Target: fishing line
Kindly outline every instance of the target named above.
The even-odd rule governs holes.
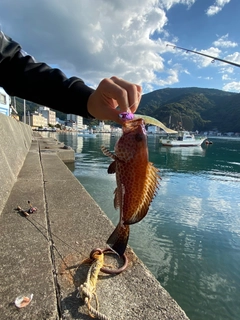
[[[27,219],[29,222],[30,223],[45,237],[47,241],[49,241],[48,237],[37,227],[38,226],[34,224],[33,221],[40,226],[45,230],[48,231],[48,229],[42,225],[33,218],[31,216],[31,221],[28,217]],[[74,248],[63,240],[58,236],[55,234],[51,232],[52,235],[59,240],[65,245],[73,250],[78,253],[82,255],[82,252],[81,252]],[[56,249],[55,243],[54,245],[55,249]],[[58,250],[55,251],[59,252]]]
[[[136,104],[140,104],[139,103],[141,99],[141,95],[143,95],[141,93],[137,91],[138,97],[138,101],[133,103],[133,104],[128,107],[129,111],[131,108],[132,107]],[[131,111],[130,110],[130,112],[131,112]]]

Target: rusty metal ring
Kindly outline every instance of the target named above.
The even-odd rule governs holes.
[[[104,267],[101,268],[100,271],[106,274],[119,274],[125,270],[127,268],[128,264],[128,260],[126,255],[125,253],[120,257],[122,257],[124,262],[123,266],[117,269],[111,269]],[[90,259],[94,259],[93,254],[94,256],[94,253],[98,252],[98,254],[106,253],[110,253],[118,255],[117,253],[110,248],[103,249],[97,248],[95,249],[93,249],[90,254]]]
[[[99,255],[103,253],[103,250],[99,248],[96,248],[92,250],[90,254],[90,259],[94,259],[93,254],[94,256],[94,252],[95,254],[97,252]]]
[[[125,253],[120,257],[123,258],[124,263],[123,266],[117,269],[111,269],[104,267],[103,267],[99,270],[103,272],[103,273],[110,274],[119,274],[125,270],[127,268],[128,264],[128,260],[126,255]],[[111,248],[107,248],[101,251],[104,253],[110,253],[118,255],[116,252],[114,252]]]

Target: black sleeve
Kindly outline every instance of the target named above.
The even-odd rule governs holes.
[[[33,57],[24,54],[21,49],[20,45],[4,34],[0,30],[0,86],[4,88],[7,93],[12,96],[16,96],[65,113],[74,114],[87,118],[92,117],[87,110],[87,102],[90,95],[94,90],[86,85],[84,83],[80,78],[74,77],[68,78],[58,69],[54,69],[44,63],[37,63]]]

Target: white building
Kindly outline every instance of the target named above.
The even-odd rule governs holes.
[[[43,127],[43,128],[48,126],[47,120],[41,113],[35,112],[30,114],[26,117],[29,118],[29,123],[30,121],[29,125],[32,127]]]
[[[74,129],[79,131],[83,129],[84,127],[83,122],[83,118],[80,116],[72,114],[67,114],[67,125],[72,127]]]
[[[47,107],[41,106],[40,108],[39,106],[38,112],[42,114],[44,118],[48,119],[47,120],[47,124],[49,124],[55,126],[56,124],[56,112],[55,112],[51,110]]]
[[[0,113],[2,113],[8,116],[10,115],[10,97],[1,86],[0,88]]]
[[[111,132],[111,126],[109,125],[107,125],[103,122],[105,121],[100,121],[98,126],[97,127],[97,131],[102,132]]]

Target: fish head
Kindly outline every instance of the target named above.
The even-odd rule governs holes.
[[[148,157],[147,138],[144,120],[140,118],[132,120],[125,121],[122,127],[123,133],[118,141],[115,146],[115,153],[118,159],[126,162],[132,159],[136,154],[139,156]]]

